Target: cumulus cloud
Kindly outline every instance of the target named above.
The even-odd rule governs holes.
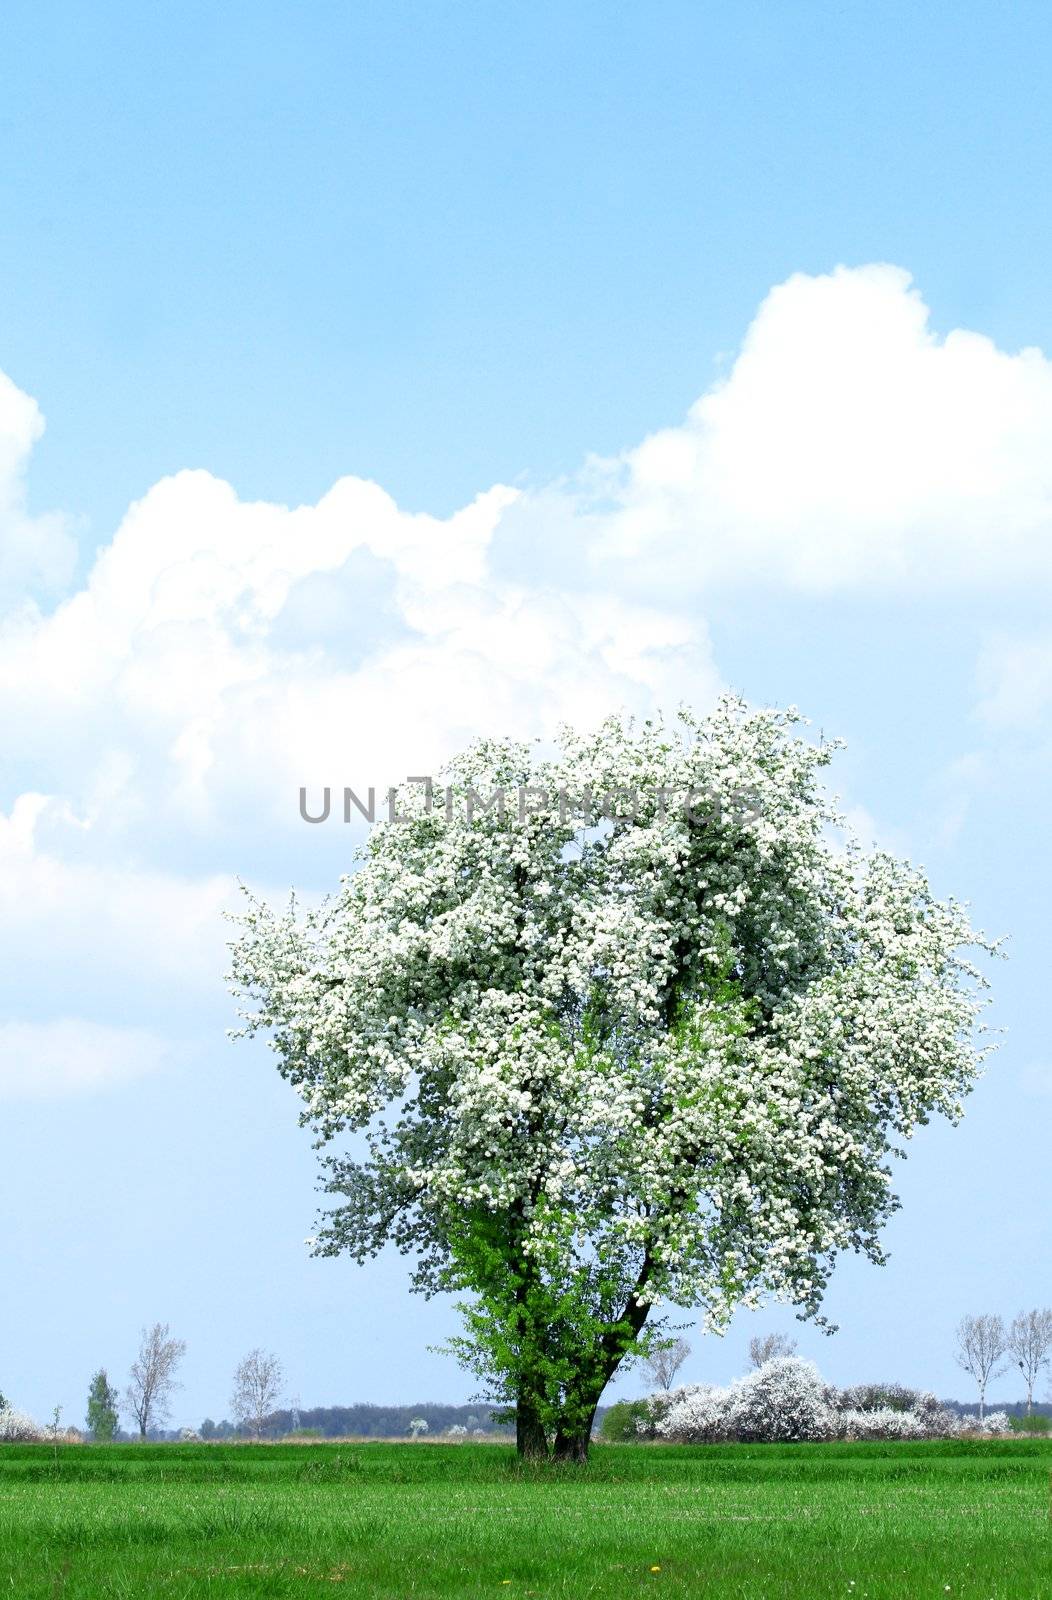
[[[170,1047],[158,1035],[147,1029],[109,1026],[79,1019],[64,1019],[42,1022],[0,1022],[0,1101],[36,1100],[103,1091],[117,1087],[157,1070],[170,1056]]]
[[[489,730],[544,736],[562,719],[595,721],[614,708],[711,699],[717,685],[703,623],[599,591],[576,593],[498,578],[489,566],[488,546],[514,491],[496,487],[447,520],[406,514],[375,484],[344,478],[315,506],[293,508],[240,501],[231,487],[202,472],[184,472],[157,485],[131,510],[81,590],[50,613],[23,611],[0,632],[0,705],[16,735],[26,787],[68,798],[96,836],[138,829],[139,848],[182,828],[246,827],[256,815],[294,820],[297,787],[308,782],[388,782],[437,765],[461,744]]]
[[[0,711],[7,743],[6,789],[0,796],[0,933],[9,998],[26,982],[58,1008],[89,1011],[93,984],[123,1009],[128,994],[167,995],[172,1008],[219,981],[233,873],[291,880],[309,834],[298,820],[298,786],[382,785],[427,770],[482,732],[548,736],[560,721],[594,722],[611,710],[709,703],[720,685],[702,616],[729,585],[764,585],[804,593],[920,592],[1046,582],[1052,567],[1052,366],[1037,349],[1011,354],[965,329],[939,336],[906,272],[880,265],[791,278],[767,296],[726,375],[699,398],[682,424],[654,434],[616,460],[590,460],[575,481],[527,494],[498,484],[447,519],[406,513],[378,485],[346,476],[314,506],[248,502],[206,471],[180,471],[133,504],[80,588],[55,604],[41,590],[67,581],[72,549],[64,522],[27,515],[24,468],[43,425],[37,404],[0,374],[0,588],[18,586],[0,625]],[[1040,714],[1052,699],[1052,648],[1038,637],[992,643],[981,667],[984,718],[1004,725]]]
[[[0,631],[0,706],[17,748],[22,787],[66,797],[100,840],[115,832],[148,852],[148,837],[190,830],[213,839],[249,813],[292,819],[299,784],[385,781],[428,767],[483,729],[546,735],[561,718],[593,720],[612,707],[710,700],[718,682],[692,588],[761,583],[811,591],[990,584],[1046,576],[1052,540],[1052,366],[1036,349],[1009,355],[975,332],[935,335],[923,300],[900,268],[872,266],[788,279],[765,299],[727,376],[701,397],[682,425],[656,433],[617,461],[591,462],[577,483],[531,496],[497,485],[448,519],[406,514],[378,485],[345,477],[313,507],[242,502],[232,487],[204,472],[182,472],[157,484],[132,507],[80,591],[49,612],[25,605]],[[10,459],[19,473],[40,421],[34,404],[8,384]],[[528,556],[507,562],[509,532]]]
[[[684,584],[764,583],[819,593],[853,588],[950,590],[964,585],[1003,585],[1052,572],[1052,365],[1037,348],[1009,355],[983,335],[958,328],[941,338],[932,330],[928,309],[905,271],[885,264],[814,276],[796,275],[767,295],[727,376],[701,396],[682,425],[656,432],[616,461],[594,462],[573,497],[581,534],[588,544],[593,572],[628,574],[651,589],[680,592]]]
[[[65,518],[57,514],[31,517],[26,510],[25,473],[31,449],[44,431],[44,420],[36,403],[0,371],[0,606],[11,603],[27,590],[51,592],[60,589],[70,578],[75,558],[75,545]]]
[[[26,602],[0,624],[0,711],[8,741],[6,813],[0,812],[0,996],[10,1012],[27,990],[45,1010],[114,1008],[122,1020],[177,1028],[188,1004],[200,1019],[229,1009],[221,990],[229,933],[221,913],[236,904],[235,873],[262,883],[332,881],[332,856],[348,866],[351,841],[336,834],[320,862],[317,836],[298,820],[299,785],[382,786],[439,764],[480,732],[548,735],[562,719],[596,721],[613,707],[709,700],[718,688],[703,624],[608,593],[562,593],[556,586],[499,579],[489,564],[492,533],[516,492],[498,486],[446,520],[406,514],[375,484],[344,478],[316,505],[297,508],[241,501],[232,487],[204,472],[184,471],[157,484],[128,513],[79,590],[50,609]]]

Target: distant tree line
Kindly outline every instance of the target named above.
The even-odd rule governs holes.
[[[284,1373],[279,1357],[255,1347],[240,1361],[234,1373],[229,1418],[205,1418],[199,1429],[165,1429],[186,1344],[171,1335],[168,1324],[156,1323],[141,1331],[140,1344],[122,1397],[102,1366],[91,1377],[86,1408],[87,1434],[96,1442],[122,1441],[136,1436],[143,1441],[357,1437],[366,1438],[472,1437],[515,1434],[514,1420],[484,1404],[353,1405],[303,1408],[296,1402],[283,1406]],[[937,1403],[945,1414],[985,1418],[988,1387],[1011,1368],[1019,1370],[1026,1400],[999,1404],[996,1409],[1025,1429],[1052,1416],[1052,1404],[1034,1402],[1034,1389],[1052,1364],[1052,1308],[1038,1308],[1020,1313],[1009,1323],[993,1313],[964,1316],[955,1330],[955,1359],[976,1384],[977,1401],[945,1400]],[[611,1411],[604,1436],[618,1438],[623,1427],[633,1436],[640,1421],[633,1408],[651,1405],[661,1394],[668,1395],[692,1349],[685,1339],[671,1336],[655,1340],[644,1362],[659,1394],[649,1401],[621,1402],[597,1408],[595,1426]],[[795,1358],[796,1342],[778,1333],[752,1338],[748,1354],[753,1372]],[[43,1437],[45,1431],[0,1395],[0,1439]],[[893,1397],[896,1385],[871,1386],[884,1409],[902,1410]],[[122,1408],[135,1429],[130,1435],[118,1426]],[[58,1407],[47,1437],[59,1437]]]
[[[452,1428],[464,1428],[468,1438],[478,1433],[514,1435],[514,1425],[498,1422],[489,1407],[475,1405],[420,1404],[399,1406],[362,1403],[345,1406],[276,1409],[267,1417],[260,1436],[274,1438],[315,1433],[324,1438],[355,1436],[370,1438],[406,1438],[412,1433],[411,1423],[418,1419],[426,1420],[428,1435],[440,1436]],[[252,1429],[243,1423],[205,1418],[198,1431],[203,1441],[251,1436]]]
[[[1052,1402],[1032,1402],[1029,1411],[1024,1400],[1011,1402],[997,1399],[988,1403],[984,1409],[992,1408],[1007,1413],[1010,1417],[1043,1416],[1052,1419]],[[966,1402],[953,1399],[948,1399],[940,1402],[945,1409],[961,1416],[979,1416],[979,1402]]]

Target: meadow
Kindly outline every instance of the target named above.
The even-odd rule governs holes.
[[[719,1596],[758,1600],[916,1596],[978,1600],[1052,1596],[1051,1442],[1015,1439],[891,1444],[683,1447],[595,1446],[589,1465],[557,1472],[522,1468],[505,1445],[428,1444],[13,1446],[0,1447],[0,1595],[77,1597],[304,1596],[344,1584],[348,1593],[364,1597],[539,1596]]]

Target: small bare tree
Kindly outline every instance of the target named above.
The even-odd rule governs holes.
[[[756,1336],[751,1339],[749,1345],[749,1358],[753,1367],[758,1369],[773,1359],[795,1355],[797,1348],[797,1341],[782,1334],[774,1333],[763,1336]]]
[[[1002,1317],[993,1314],[963,1317],[957,1327],[955,1358],[959,1366],[976,1381],[979,1399],[979,1419],[984,1418],[986,1392],[989,1380],[1005,1370],[1008,1338]]]
[[[1048,1365],[1052,1352],[1052,1309],[1044,1308],[1019,1313],[1013,1320],[1008,1330],[1007,1341],[1008,1352],[1022,1372],[1026,1388],[1026,1415],[1031,1415],[1034,1389],[1042,1368]]]
[[[241,1425],[250,1427],[257,1440],[261,1437],[265,1423],[274,1410],[281,1395],[284,1378],[282,1365],[278,1357],[256,1348],[249,1352],[236,1367],[231,1405],[234,1419]]]
[[[130,1381],[125,1392],[126,1407],[138,1424],[141,1440],[146,1438],[148,1427],[166,1418],[169,1414],[172,1393],[179,1386],[175,1374],[186,1348],[185,1342],[171,1337],[169,1325],[157,1323],[151,1328],[142,1330],[138,1356],[131,1368]]]
[[[676,1376],[682,1366],[691,1353],[691,1346],[686,1339],[679,1337],[665,1345],[655,1348],[646,1359],[645,1364],[656,1385],[667,1392],[671,1389]]]

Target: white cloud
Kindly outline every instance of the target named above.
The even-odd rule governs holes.
[[[44,431],[44,420],[36,403],[0,371],[0,605],[28,589],[40,587],[49,592],[60,589],[71,575],[76,551],[64,517],[58,515],[28,516],[25,501],[25,470],[32,447]]]
[[[0,707],[14,730],[29,786],[69,798],[99,836],[136,828],[140,849],[183,828],[245,827],[250,814],[294,820],[296,788],[307,782],[386,782],[435,765],[469,739],[489,730],[545,735],[563,718],[594,721],[614,707],[709,700],[717,687],[703,624],[603,593],[576,594],[497,578],[488,567],[488,546],[514,491],[497,487],[446,521],[403,513],[376,485],[345,478],[314,508],[242,503],[229,486],[199,471],[161,482],[131,509],[82,590],[49,614],[23,611],[0,634]],[[325,597],[330,590],[343,598],[343,629]]]
[[[772,291],[761,306],[729,375],[702,395],[682,425],[657,432],[616,462],[592,463],[590,489],[577,503],[596,573],[618,567],[657,589],[681,591],[684,583],[761,582],[819,593],[860,586],[948,591],[957,586],[1010,584],[1052,571],[1052,365],[1037,348],[1007,355],[981,334],[959,329],[938,338],[908,274],[893,266],[875,265],[818,276],[796,275]]]
[[[158,1069],[171,1055],[170,1047],[151,1030],[108,1026],[85,1020],[63,1019],[44,1022],[0,1022],[0,1101],[36,1100],[102,1091],[123,1085]]]
[[[515,492],[497,487],[448,520],[406,515],[377,485],[344,478],[317,505],[297,508],[240,501],[232,488],[203,472],[183,472],[158,484],[130,510],[80,590],[48,612],[28,603],[0,624],[0,714],[8,734],[7,815],[0,812],[0,1000],[11,1014],[28,992],[36,1007],[179,1029],[188,1004],[217,1037],[232,1015],[222,986],[235,874],[284,880],[334,875],[316,849],[345,854],[350,846],[335,833],[328,846],[298,820],[299,785],[377,785],[433,768],[471,738],[488,731],[545,735],[563,718],[595,722],[613,707],[710,699],[716,688],[704,625],[607,594],[567,594],[549,586],[500,580],[489,569],[492,534]],[[90,1078],[106,1041],[94,1034],[67,1073],[54,1066],[40,1079],[59,1089]],[[133,1058],[114,1051],[113,1075]]]
[[[84,1009],[93,984],[131,1021],[123,996],[167,994],[170,1007],[220,981],[231,875],[274,864],[279,831],[286,842],[276,877],[299,848],[298,786],[376,785],[429,769],[480,732],[548,735],[562,719],[591,723],[616,706],[639,711],[711,700],[719,681],[692,593],[735,583],[829,592],[1043,583],[1052,568],[1052,366],[1038,350],[1007,355],[977,333],[933,334],[924,302],[899,268],[874,266],[788,280],[765,299],[726,378],[701,397],[681,426],[659,431],[617,461],[590,461],[576,483],[529,496],[498,485],[446,520],[403,512],[378,485],[344,477],[313,507],[247,502],[205,471],[164,478],[131,508],[80,589],[47,611],[32,586],[64,581],[70,544],[62,522],[26,516],[24,466],[43,425],[37,405],[0,375],[0,585],[18,579],[22,603],[0,625],[0,709],[7,745],[7,817],[0,816],[1,989],[28,983],[66,1009]],[[1052,647],[1038,639],[992,645],[983,665],[984,713],[991,722],[1026,721],[1052,700]]]
[[[590,463],[577,494],[553,489],[531,499],[499,485],[447,520],[404,513],[377,485],[345,477],[314,507],[241,502],[232,487],[201,471],[165,478],[132,507],[82,589],[50,613],[23,607],[0,632],[0,707],[20,760],[19,785],[66,797],[100,840],[134,835],[140,851],[186,830],[214,838],[247,817],[292,818],[299,783],[382,782],[428,766],[483,729],[546,733],[563,717],[590,721],[617,704],[637,709],[711,697],[717,683],[704,626],[683,609],[692,584],[763,582],[807,589],[992,583],[1046,575],[1052,555],[1052,366],[1037,350],[1009,356],[974,332],[933,335],[924,303],[899,268],[874,266],[788,280],[766,298],[727,377],[701,397],[682,426],[655,434],[618,462]],[[541,555],[512,582],[501,565],[502,524],[523,539],[556,524],[560,552],[540,579]],[[40,424],[35,405],[9,385],[9,457],[18,473]],[[575,545],[590,558],[591,579],[571,578]],[[640,606],[637,590],[659,598]]]

